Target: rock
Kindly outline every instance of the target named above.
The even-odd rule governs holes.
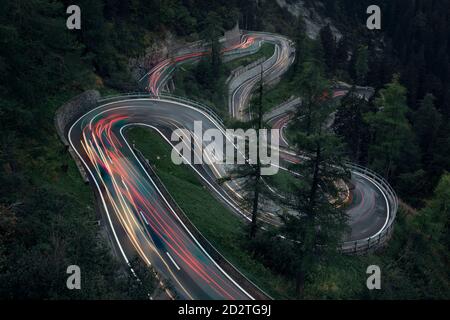
[[[280,7],[287,9],[288,11],[296,17],[302,16],[305,22],[306,26],[306,33],[310,38],[315,39],[318,37],[321,28],[322,28],[329,24],[334,36],[339,40],[343,37],[339,30],[335,27],[330,19],[322,16],[313,8],[306,6],[304,0],[289,1],[283,0],[276,0]],[[322,5],[318,0],[317,5]]]

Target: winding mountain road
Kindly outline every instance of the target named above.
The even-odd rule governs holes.
[[[103,100],[93,109],[74,122],[68,131],[68,140],[88,172],[90,181],[95,188],[104,210],[109,229],[120,253],[127,262],[136,253],[147,263],[156,269],[161,278],[169,279],[180,299],[253,299],[252,294],[247,291],[214,260],[182,221],[144,167],[127,141],[124,131],[131,126],[143,126],[156,130],[169,144],[173,129],[184,128],[193,133],[194,121],[202,121],[203,131],[212,128],[224,129],[220,120],[214,113],[195,103],[161,95],[161,91],[177,64],[195,60],[207,55],[208,51],[197,48],[191,52],[163,61],[148,73],[146,79],[152,97],[116,98]],[[346,241],[358,240],[364,243],[383,231],[392,219],[391,205],[385,191],[386,186],[356,166],[352,172],[352,181],[355,187],[352,193],[352,202],[348,210],[352,232]],[[265,82],[275,81],[287,70],[294,60],[292,43],[286,38],[278,35],[259,33],[245,33],[239,44],[223,50],[223,55],[229,55],[255,52],[263,41],[274,43],[276,49],[273,56],[263,64],[263,78]],[[209,165],[191,165],[207,187],[212,192],[237,215],[249,220],[248,214],[240,209],[236,198],[240,195],[229,185],[225,187],[217,183],[217,178],[226,174],[226,167],[217,164]],[[258,66],[231,80],[230,86],[234,86],[230,100],[230,114],[239,119],[246,120],[244,109],[254,88],[259,81],[261,66]],[[280,153],[286,163],[299,158],[286,148]],[[281,113],[275,127],[284,125],[289,118],[286,113]],[[271,217],[263,217],[268,224],[274,222]]]

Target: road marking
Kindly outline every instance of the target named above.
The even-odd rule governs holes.
[[[209,254],[198,241],[183,222],[179,217],[150,176],[147,170],[143,166],[132,149],[128,142],[125,138],[122,132],[124,128],[133,124],[127,124],[122,127],[119,131],[121,136],[124,140],[125,143],[131,151],[137,162],[151,182],[156,190],[172,213],[190,236],[191,238],[204,253],[224,275],[236,286],[246,295],[252,300],[256,299],[253,297],[234,280],[227,274]],[[136,125],[141,125],[149,127],[153,129],[159,133],[170,145],[172,145],[170,141],[164,135],[160,130],[153,126],[142,123],[133,123]],[[204,178],[192,164],[190,164],[191,167],[217,192],[217,190],[212,186],[208,180]],[[200,111],[196,109],[187,105],[181,104],[179,102],[175,102],[176,104],[183,105],[192,109]],[[229,203],[227,199],[220,193],[219,194],[225,201]],[[218,125],[213,122],[218,128]],[[231,203],[230,205],[234,207]],[[249,219],[248,217],[245,218]]]
[[[142,211],[139,211],[141,215],[141,216],[146,224],[149,225],[149,223],[146,218]]]
[[[169,252],[166,252],[167,255],[172,262],[174,264],[178,271],[180,270],[180,267],[179,267],[171,256]]]

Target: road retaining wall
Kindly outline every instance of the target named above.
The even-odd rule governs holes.
[[[63,144],[67,147],[70,154],[74,160],[81,175],[85,183],[89,182],[87,174],[80,160],[70,145],[67,136],[70,126],[83,115],[97,106],[97,102],[100,98],[100,93],[95,90],[89,90],[73,98],[62,106],[56,111],[54,119],[56,130]]]
[[[100,93],[95,90],[89,90],[73,98],[69,101],[60,107],[56,112],[54,120],[56,129],[58,134],[65,145],[69,147],[69,143],[67,139],[67,133],[71,125],[79,118],[84,114],[96,106],[97,102],[100,98]]]

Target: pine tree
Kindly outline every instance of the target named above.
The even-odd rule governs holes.
[[[414,113],[413,120],[413,125],[422,154],[425,159],[423,159],[425,163],[430,162],[426,160],[430,155],[430,151],[433,147],[436,142],[436,139],[442,124],[442,117],[438,110],[434,106],[435,97],[431,94],[427,94],[423,100],[421,101],[419,109]]]
[[[369,162],[375,170],[383,174],[385,178],[391,178],[396,174],[403,171],[407,171],[407,167],[416,165],[414,155],[417,152],[413,132],[406,116],[408,112],[408,107],[406,103],[406,88],[400,84],[398,75],[395,75],[391,83],[387,84],[385,88],[380,90],[375,101],[378,111],[367,114],[365,118],[370,127],[372,139],[369,149]]]
[[[347,216],[342,207],[342,198],[345,193],[342,184],[347,180],[348,176],[344,169],[344,164],[340,140],[330,133],[318,133],[311,135],[300,134],[297,139],[299,151],[308,153],[308,157],[293,169],[301,174],[301,182],[296,187],[296,192],[293,196],[295,205],[293,207],[295,214],[285,214],[283,218],[283,224],[280,231],[288,240],[294,242],[293,247],[295,258],[292,262],[294,266],[297,292],[301,298],[307,275],[315,269],[321,261],[325,261],[336,253],[347,229]]]
[[[222,72],[221,49],[219,38],[222,34],[223,30],[220,24],[220,19],[216,13],[210,11],[204,23],[204,29],[201,35],[205,43],[209,45],[211,54],[204,61],[199,63],[197,70],[197,79],[211,90],[217,90],[218,80],[221,76]]]
[[[247,141],[246,146],[247,149],[248,143],[256,143],[256,159],[251,159],[251,155],[248,154],[248,150],[245,150],[246,163],[237,165],[231,172],[229,175],[219,180],[219,183],[225,183],[234,180],[240,188],[241,194],[245,195],[240,201],[243,208],[251,212],[251,220],[249,232],[249,238],[254,239],[257,233],[258,227],[258,220],[261,210],[261,201],[264,193],[267,196],[271,195],[262,180],[262,170],[263,166],[261,162],[260,155],[261,142],[259,134],[260,130],[266,127],[263,118],[263,70],[261,65],[261,70],[259,91],[256,108],[250,108],[254,118],[246,124],[240,123],[241,126],[245,125],[256,130],[256,141]]]
[[[333,73],[336,67],[335,61],[336,59],[336,40],[331,29],[330,25],[328,24],[327,26],[323,27],[320,31],[320,37],[324,53],[325,63],[327,67],[327,71],[330,73]]]
[[[354,67],[355,71],[356,80],[357,84],[361,85],[365,85],[366,83],[367,75],[369,71],[368,58],[368,47],[366,46],[359,46],[356,52],[355,63]]]
[[[308,88],[308,98],[303,102],[309,104],[307,114],[297,113],[295,145],[297,152],[306,155],[299,163],[291,168],[300,174],[299,183],[293,186],[295,193],[290,197],[292,206],[296,213],[286,213],[283,217],[284,222],[280,232],[293,244],[294,258],[292,262],[295,273],[297,294],[302,297],[307,274],[317,267],[319,261],[325,260],[336,252],[343,238],[346,227],[346,213],[342,208],[343,186],[348,176],[345,168],[342,143],[328,128],[327,123],[332,107],[329,90],[324,91],[326,84],[320,75],[315,75],[314,84]]]
[[[303,17],[300,15],[298,16],[296,25],[294,38],[295,44],[295,52],[296,56],[294,64],[292,67],[291,78],[295,77],[306,57],[306,49],[307,51],[306,44],[306,26]]]
[[[331,97],[331,93],[328,82],[324,79],[322,69],[317,61],[307,61],[302,64],[301,69],[302,69],[296,80],[297,92],[302,99],[302,103],[298,107],[296,111],[295,119],[302,119],[298,124],[307,135],[312,134],[316,126],[325,120],[320,117],[325,113],[318,112],[317,105],[330,108],[330,114],[331,112],[332,104],[327,100]]]
[[[343,138],[349,150],[352,161],[359,163],[367,157],[367,147],[369,136],[368,128],[364,118],[365,113],[369,112],[370,107],[367,101],[363,98],[358,97],[355,87],[351,87],[353,88],[341,99],[338,107],[333,125],[333,127],[337,135]]]
[[[445,173],[441,178],[439,183],[435,190],[433,198],[421,212],[420,216],[417,218],[419,227],[423,232],[433,238],[433,240],[440,243],[448,248],[450,244],[450,237],[448,232],[450,225],[450,174]]]

